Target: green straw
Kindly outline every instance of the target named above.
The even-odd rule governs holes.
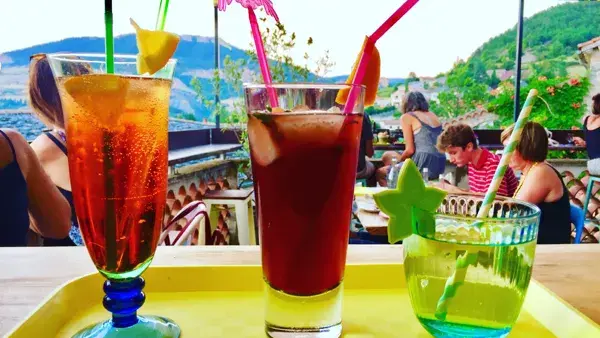
[[[507,145],[504,149],[502,157],[496,170],[492,181],[487,191],[482,204],[476,218],[483,218],[487,217],[502,181],[505,173],[508,169],[508,165],[519,141],[524,127],[532,110],[533,103],[538,93],[536,89],[531,89],[529,93],[511,134]],[[442,295],[438,301],[436,310],[435,317],[441,320],[446,320],[449,303],[456,293],[458,288],[463,284],[467,273],[468,266],[476,263],[478,254],[467,251],[457,259],[455,270],[453,274],[448,278]],[[482,222],[477,222],[480,227]]]
[[[105,43],[106,65],[106,74],[114,74],[114,48],[113,25],[112,0],[105,0],[105,12],[104,16],[105,20]]]
[[[169,0],[160,0],[159,10],[156,23],[156,30],[160,30],[160,31],[164,30],[168,9],[169,4]]]

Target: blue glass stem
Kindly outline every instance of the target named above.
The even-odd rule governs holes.
[[[103,300],[103,304],[105,308],[112,313],[112,323],[115,328],[126,328],[134,325],[138,323],[137,310],[145,303],[145,295],[142,291],[145,285],[144,279],[140,277],[132,279],[119,281],[113,280],[107,280],[104,284],[104,291],[106,295]]]

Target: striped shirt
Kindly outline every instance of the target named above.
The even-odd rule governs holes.
[[[486,193],[493,178],[500,161],[500,156],[493,154],[486,149],[482,149],[482,152],[477,162],[468,164],[468,179],[470,191],[478,193]],[[512,197],[518,185],[518,182],[512,169],[508,168],[497,192],[498,195]]]

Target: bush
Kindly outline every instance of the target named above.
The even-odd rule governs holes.
[[[527,85],[521,88],[520,93],[521,105],[525,102],[527,95],[530,90],[535,88],[539,93],[539,97],[534,104],[530,119],[543,125],[549,129],[570,129],[574,126],[580,126],[580,122],[581,118],[585,113],[587,106],[583,101],[587,94],[590,86],[590,81],[586,78],[570,78],[566,76],[557,77],[550,79],[544,76],[533,75],[527,81]],[[514,87],[505,83],[496,98],[491,101],[487,107],[488,111],[497,114],[500,118],[500,126],[505,127],[513,123],[514,99]]]

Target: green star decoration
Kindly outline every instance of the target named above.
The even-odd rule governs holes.
[[[373,196],[376,203],[380,210],[389,216],[388,227],[388,239],[390,243],[395,243],[409,236],[414,233],[418,233],[422,235],[433,234],[435,231],[435,223],[434,214],[446,195],[446,191],[432,187],[426,187],[418,168],[412,160],[408,159],[404,161],[400,171],[396,188],[377,193]]]

